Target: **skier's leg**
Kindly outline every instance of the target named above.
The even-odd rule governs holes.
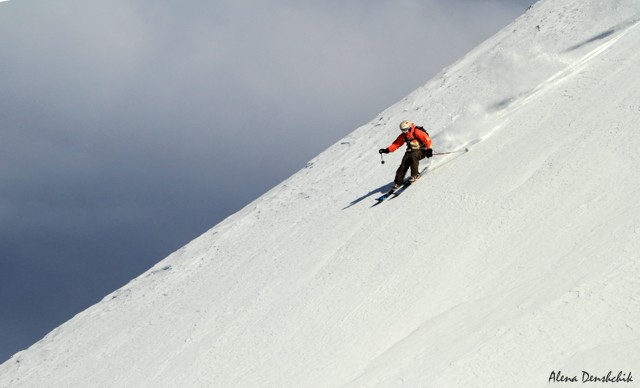
[[[419,162],[421,158],[422,160],[422,151],[418,149],[411,152],[410,162],[411,172],[411,177],[417,177],[419,173]]]
[[[411,166],[412,164],[411,158],[411,154],[406,152],[399,167],[396,172],[396,177],[395,175],[394,183],[399,185],[403,184],[406,173]]]

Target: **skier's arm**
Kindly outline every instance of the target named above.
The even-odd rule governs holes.
[[[397,139],[388,147],[388,151],[393,152],[404,145],[405,144],[404,135],[402,134],[397,137]]]

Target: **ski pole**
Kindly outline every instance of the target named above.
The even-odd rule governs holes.
[[[444,155],[456,153],[468,152],[469,151],[468,148],[463,148],[465,149],[455,151],[441,152],[431,154],[434,156],[443,155]]]
[[[382,152],[380,155],[381,157],[381,164],[384,164],[385,163]]]

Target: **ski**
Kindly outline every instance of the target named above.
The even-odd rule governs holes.
[[[387,199],[391,196],[398,190],[401,188],[397,188],[399,189],[392,189],[388,191],[388,192],[377,198],[376,197],[376,201],[379,203],[382,202]]]
[[[378,203],[382,202],[391,197],[395,197],[398,195],[414,182],[410,182],[409,180],[405,180],[403,184],[399,187],[398,188],[389,190],[388,192],[377,198],[376,197],[376,201],[378,201]],[[422,175],[422,171],[418,176],[418,178]],[[426,168],[422,170],[424,171]]]
[[[425,168],[418,174],[418,178],[415,181],[411,182],[407,181],[390,196],[390,199],[393,199],[397,197],[403,192],[410,186],[414,184],[419,180],[426,168]]]

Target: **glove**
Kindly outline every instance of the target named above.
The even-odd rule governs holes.
[[[430,148],[426,150],[426,156],[427,158],[431,158],[433,156],[433,152],[431,148]]]
[[[388,148],[382,148],[384,149],[380,149],[379,152],[381,154],[386,154],[390,153],[390,152]]]

